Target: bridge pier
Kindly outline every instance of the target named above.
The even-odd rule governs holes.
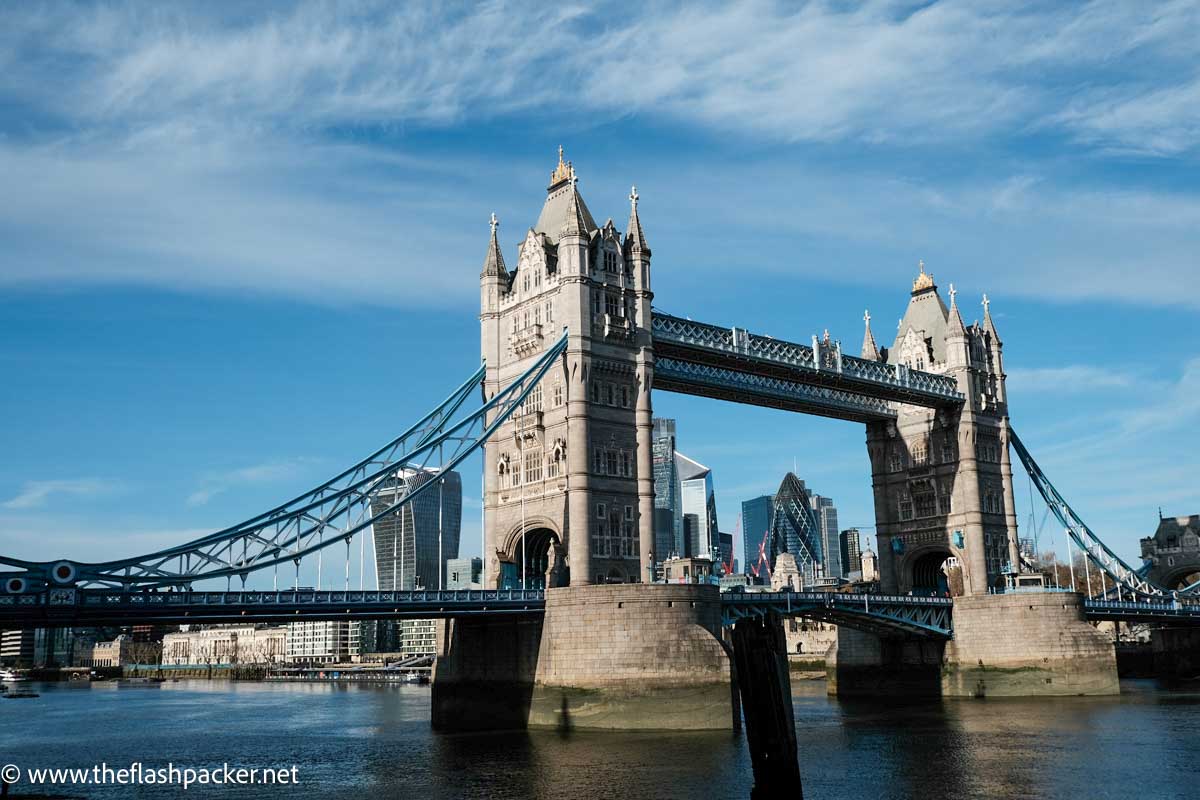
[[[1200,628],[1194,627],[1181,628],[1169,627],[1152,629],[1151,638],[1155,678],[1168,684],[1184,681],[1200,680]]]
[[[1110,639],[1085,621],[1082,595],[1068,592],[1019,592],[1006,594],[956,598],[954,605],[954,639],[946,645],[942,676],[942,687],[944,696],[973,697],[1091,695],[1119,694],[1115,649]]]
[[[1104,695],[1120,693],[1113,642],[1085,621],[1081,595],[1062,592],[1022,592],[955,598],[953,611],[954,639],[944,643],[929,639],[885,638],[839,626],[838,640],[826,655],[828,692],[840,696],[926,696],[963,697]]]
[[[616,584],[547,589],[545,617],[539,622],[512,619],[460,618],[445,625],[433,681],[433,726],[440,730],[499,730],[512,728],[726,730],[734,728],[730,657],[721,641],[721,606],[717,586]]]
[[[841,697],[938,697],[941,693],[940,678],[944,641],[911,637],[883,637],[839,625],[836,641],[826,653],[827,693]]]

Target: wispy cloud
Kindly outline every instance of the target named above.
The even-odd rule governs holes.
[[[240,485],[258,485],[282,482],[295,479],[316,463],[318,459],[302,457],[283,460],[269,461],[220,472],[209,473],[202,479],[201,486],[188,495],[185,503],[190,506],[203,506],[216,496]]]
[[[535,171],[530,165],[466,150],[449,159],[415,155],[402,134],[411,128],[492,127],[500,120],[571,119],[586,127],[635,116],[689,130],[729,133],[771,149],[800,142],[905,149],[928,143],[972,147],[1043,133],[1103,153],[1120,150],[1188,157],[1197,138],[1197,3],[964,4],[876,0],[851,6],[831,3],[661,4],[637,10],[594,3],[546,8],[498,1],[474,6],[299,3],[234,12],[209,6],[30,6],[8,13],[0,38],[0,96],[14,112],[0,118],[0,232],[11,244],[0,256],[0,285],[56,285],[96,282],[290,294],[312,301],[352,301],[404,305],[470,302],[473,282],[461,280],[482,260],[486,212],[523,201],[511,191]],[[961,265],[960,283],[988,276],[991,291],[1196,306],[1200,301],[1186,290],[1200,246],[1200,197],[1183,189],[1064,187],[1032,165],[933,181],[803,157],[780,159],[776,150],[729,165],[636,163],[638,183],[660,187],[659,221],[680,226],[683,212],[722,228],[727,248],[749,253],[762,229],[823,237],[839,246],[873,244],[913,261],[915,247]],[[757,260],[757,268],[829,273],[825,264],[793,264],[776,252]],[[844,279],[870,281],[892,266],[854,264]]]
[[[1010,392],[1061,394],[1110,389],[1122,389],[1137,385],[1137,376],[1116,369],[1090,365],[1069,365],[1061,367],[1029,368],[1013,368],[1007,372],[1007,386]]]
[[[667,115],[786,140],[936,140],[1018,127],[1053,126],[1082,139],[1143,145],[1147,127],[1171,130],[1169,152],[1188,145],[1181,133],[1197,113],[1187,100],[1195,85],[1197,6],[1188,0],[1151,4],[1074,3],[1061,6],[876,0],[850,6],[832,3],[652,4],[638,9],[595,2],[558,6],[497,2],[457,8],[434,4],[359,3],[350,7],[314,2],[239,14],[189,7],[102,6],[56,10],[37,8],[16,16],[7,38],[10,91],[42,93],[31,99],[66,116],[147,123],[218,115],[245,120],[303,126],[372,121],[442,122],[533,109],[586,109],[610,117],[636,112]],[[1061,100],[1074,94],[1085,68],[1091,90],[1063,113]]]
[[[44,507],[48,501],[56,496],[63,496],[69,498],[92,498],[109,495],[119,491],[124,487],[119,481],[95,478],[79,478],[77,479],[58,479],[29,481],[24,484],[17,495],[0,504],[0,507],[13,510],[26,510]]]

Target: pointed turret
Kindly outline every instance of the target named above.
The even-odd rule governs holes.
[[[498,244],[497,231],[499,221],[493,212],[490,219],[491,231],[490,241],[480,278],[506,276],[507,272],[501,250]]]
[[[983,296],[982,303],[984,310],[983,330],[990,335],[992,341],[998,346],[1003,345],[996,330],[990,311],[990,301],[985,293]]]
[[[569,236],[581,236],[586,238],[595,227],[594,223],[589,224],[591,219],[589,214],[585,216],[582,200],[576,188],[577,179],[572,168],[569,180],[570,184],[564,218],[559,233],[559,240]]]
[[[947,318],[947,339],[951,336],[966,336],[966,329],[956,304],[956,296],[957,292],[952,284],[949,285],[949,292],[951,303]]]
[[[868,309],[864,314],[865,331],[861,354],[862,358],[875,361],[881,360],[879,351],[872,333],[870,325],[870,315]]]
[[[624,243],[624,249],[627,255],[636,252],[643,254],[648,258],[652,253],[646,241],[638,212],[638,202],[640,198],[634,185],[629,198],[631,202],[631,211],[626,235]]]

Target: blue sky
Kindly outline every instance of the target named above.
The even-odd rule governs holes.
[[[210,4],[15,4],[0,11],[0,243],[0,552],[22,557],[103,559],[148,550],[240,520],[323,479],[408,425],[478,362],[477,279],[494,210],[510,264],[522,232],[535,221],[558,144],[564,144],[595,217],[626,221],[629,184],[638,184],[658,309],[800,341],[826,328],[856,352],[867,307],[880,340],[890,340],[921,258],[944,290],[954,281],[968,320],[986,291],[1004,343],[1013,422],[1046,471],[1090,525],[1130,559],[1164,513],[1200,513],[1195,427],[1200,420],[1200,146],[1200,3],[753,3],[736,6],[649,3],[635,12],[621,5],[253,4],[241,10]],[[873,522],[862,426],[658,393],[655,413],[678,418],[681,449],[715,469],[721,527],[732,531],[741,500],[773,490],[794,461],[810,487],[837,500],[843,525]],[[478,462],[465,470],[464,552],[479,552]],[[1022,524],[1030,514],[1023,477],[1017,495]]]

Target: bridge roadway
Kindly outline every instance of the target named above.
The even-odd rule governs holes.
[[[546,599],[543,590],[337,591],[302,589],[255,591],[122,591],[118,589],[54,589],[17,595],[0,595],[0,629],[13,628],[164,624],[284,623],[299,620],[441,618],[483,615],[523,615],[543,613]],[[733,592],[721,594],[723,619],[727,624],[768,612],[817,619],[889,636],[902,635],[941,638],[953,637],[952,602],[950,598],[823,592]],[[1084,608],[1090,620],[1200,624],[1200,604],[1169,602],[1125,602],[1087,598]]]

